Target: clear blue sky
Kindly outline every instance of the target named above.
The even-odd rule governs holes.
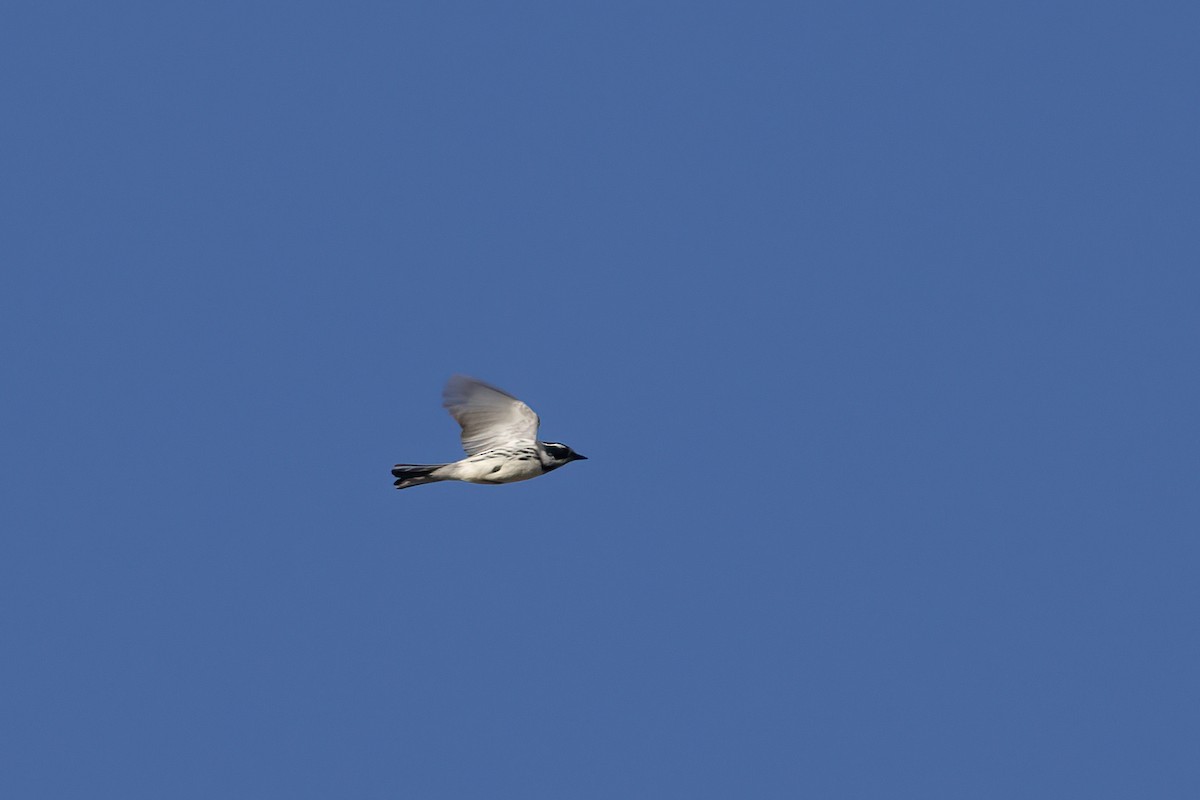
[[[0,796],[7,798],[955,798],[1191,798],[1200,796],[1200,370],[1200,107],[1197,3],[292,3],[16,2],[0,24],[0,260],[3,441],[0,564]],[[591,457],[544,478],[503,488],[445,484],[394,492],[390,465],[458,458],[457,427],[439,406],[441,385],[455,371],[479,376],[525,398],[542,416],[542,433]]]

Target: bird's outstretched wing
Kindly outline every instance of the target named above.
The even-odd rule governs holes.
[[[443,404],[462,428],[462,445],[469,456],[497,446],[536,441],[539,419],[535,412],[525,403],[495,387],[470,377],[455,374],[447,383],[443,392]]]

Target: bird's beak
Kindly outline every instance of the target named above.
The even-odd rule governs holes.
[[[577,453],[573,453],[573,457],[572,460],[588,460],[587,457]]]

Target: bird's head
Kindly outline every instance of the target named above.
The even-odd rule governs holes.
[[[546,467],[547,471],[557,468],[572,461],[579,460],[587,460],[586,457],[573,451],[570,447],[560,443],[550,442],[541,442],[542,446],[551,461]]]

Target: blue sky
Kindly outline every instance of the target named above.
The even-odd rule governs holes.
[[[17,798],[833,798],[1194,797],[1200,789],[1198,301],[1200,11],[1191,3],[43,3],[10,6],[1,28],[0,353],[4,366],[3,534],[0,538],[0,795]],[[537,481],[498,488],[445,484],[394,492],[389,466],[457,458],[457,429],[438,399],[452,372],[474,374],[524,398],[542,415],[542,433],[591,457]]]

